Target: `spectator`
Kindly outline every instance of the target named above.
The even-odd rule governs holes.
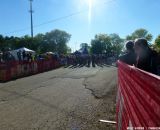
[[[4,52],[2,57],[5,62],[14,61],[15,59],[15,57],[8,51],[6,51]]]
[[[87,57],[87,66],[90,67],[91,61],[91,56],[89,54]]]
[[[157,53],[149,48],[148,43],[146,39],[140,38],[141,39],[136,39],[135,42],[135,46],[134,46],[136,54],[137,54],[136,65],[137,68],[147,71],[152,73],[157,74]]]
[[[96,58],[94,54],[92,56],[92,67],[95,67],[95,64]]]
[[[3,62],[3,54],[0,50],[0,63]]]
[[[31,53],[27,53],[26,56],[28,62],[31,62],[32,60],[32,54]]]
[[[135,65],[136,63],[136,55],[134,49],[134,42],[132,41],[128,41],[126,44],[126,50],[127,48],[126,53],[119,57],[119,60],[127,64],[131,65]]]
[[[17,53],[18,60],[21,61],[22,59],[21,55],[22,55],[21,51],[20,49]]]
[[[25,60],[26,56],[26,54],[25,49],[22,53],[23,60]]]

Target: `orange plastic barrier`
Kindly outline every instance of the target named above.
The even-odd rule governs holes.
[[[146,72],[125,64],[121,62],[118,62],[118,81],[117,112],[117,130],[159,130],[160,128],[160,77]]]

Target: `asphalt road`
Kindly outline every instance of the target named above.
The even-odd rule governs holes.
[[[100,130],[115,129],[115,126],[108,124],[99,122],[99,119],[115,120],[115,106],[117,74],[117,69],[114,67],[101,67],[91,68],[84,67],[80,68],[62,68],[32,76],[19,79],[5,83],[0,83],[0,130]]]

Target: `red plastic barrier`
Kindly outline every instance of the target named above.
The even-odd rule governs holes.
[[[11,80],[13,78],[15,78],[17,77],[17,66],[18,62],[12,61],[10,62],[8,62],[8,69],[10,69]]]
[[[39,73],[44,72],[44,60],[41,60],[37,61],[38,74]]]
[[[34,74],[38,73],[38,67],[37,62],[34,61],[32,65],[33,69],[32,67],[32,73]]]
[[[11,69],[9,65],[10,64],[2,63],[0,65],[0,81],[6,82],[5,81],[11,80]]]
[[[126,129],[133,130],[139,129],[148,130],[159,130],[160,128],[160,77],[146,72],[125,64],[121,62],[118,62],[118,84],[117,105],[117,130],[128,130]]]
[[[57,60],[56,62],[54,59],[46,59],[48,60],[43,59],[42,60],[29,62],[29,61],[12,62],[0,63],[0,81],[8,81],[12,79],[21,77],[30,75],[43,72],[54,69],[60,66],[60,65]]]

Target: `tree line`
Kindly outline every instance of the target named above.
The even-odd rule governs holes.
[[[65,31],[56,29],[54,30],[53,30],[44,34],[38,34],[33,38],[29,37],[31,36],[26,35],[22,37],[16,37],[10,36],[12,37],[4,36],[0,35],[0,51],[3,51],[8,48],[13,49],[17,49],[22,47],[26,47],[30,49],[34,50],[39,54],[47,52],[56,52],[60,54],[66,54],[71,52],[71,47],[70,49],[68,45],[67,47],[67,43],[70,41],[71,35]],[[95,54],[110,53],[115,52],[118,54],[120,54],[124,47],[124,45],[125,41],[130,40],[134,40],[137,38],[146,38],[150,44],[151,47],[157,51],[160,52],[160,35],[157,37],[153,43],[151,43],[153,40],[153,36],[145,29],[137,29],[131,34],[126,36],[126,38],[122,38],[117,34],[116,33],[110,34],[96,34],[94,38],[94,39],[91,40],[91,45],[89,46],[88,44],[86,45],[81,44],[81,48],[83,46],[87,46],[87,47],[90,52],[90,53]]]
[[[14,36],[8,37],[9,36],[3,37],[5,36],[0,35],[0,49],[1,51],[5,51],[6,49],[10,48],[11,50],[16,49],[23,47],[26,47],[35,51],[40,54],[47,52],[56,52],[62,54],[67,54],[67,53],[72,50],[67,46],[67,44],[72,36],[68,33],[64,31],[56,29],[56,30],[51,31],[44,34],[38,34],[33,38],[27,35],[26,35],[22,37],[12,37]]]
[[[101,34],[95,35],[95,38],[91,40],[91,52],[94,53],[99,54],[107,52],[109,53],[114,52],[118,54],[119,55],[124,48],[124,43],[129,40],[134,40],[138,38],[143,38],[147,39],[148,42],[151,48],[155,50],[160,53],[160,34],[155,40],[154,42],[153,39],[153,35],[146,30],[146,29],[141,28],[134,31],[134,32],[129,35],[126,36],[126,38],[122,38],[117,34]]]

